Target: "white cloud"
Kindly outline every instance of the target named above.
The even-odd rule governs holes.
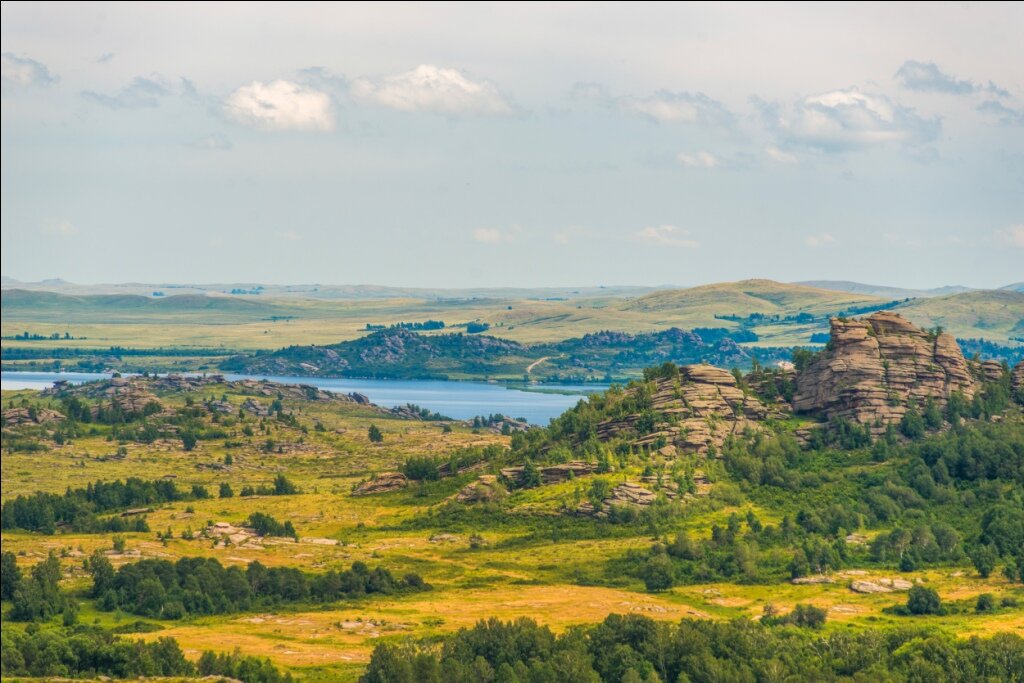
[[[478,228],[472,231],[472,236],[475,241],[487,244],[495,244],[512,242],[521,231],[520,226],[514,226],[511,230],[503,231],[496,228]]]
[[[43,226],[43,231],[48,234],[64,237],[72,236],[78,234],[79,230],[72,222],[67,219],[62,219],[45,222]]]
[[[298,241],[302,239],[302,235],[294,230],[287,230],[282,233],[283,238],[289,241]]]
[[[883,95],[862,92],[854,87],[807,97],[797,103],[789,113],[776,106],[761,106],[767,124],[784,142],[835,152],[887,144],[922,145],[937,138],[942,129],[939,118],[923,119],[912,109],[901,106]]]
[[[493,83],[485,80],[473,80],[461,71],[429,65],[421,65],[410,71],[379,79],[359,78],[352,83],[351,94],[358,100],[406,112],[430,112],[451,115],[496,115],[513,113],[515,108]]]
[[[187,146],[191,147],[195,149],[213,151],[224,151],[232,149],[232,143],[228,138],[220,134],[212,134],[191,142]]]
[[[959,80],[951,75],[944,72],[933,62],[921,62],[913,60],[907,60],[894,75],[903,87],[911,90],[961,95],[973,93],[979,87],[969,80]]]
[[[785,164],[795,164],[799,163],[798,158],[792,154],[784,151],[773,145],[768,145],[764,147],[764,152],[769,158],[778,163]]]
[[[136,77],[126,86],[116,93],[112,95],[91,91],[83,91],[82,96],[94,102],[112,109],[158,108],[160,99],[173,93],[171,89],[159,75],[151,77]]]
[[[624,111],[641,115],[659,123],[699,123],[707,125],[729,126],[733,121],[733,115],[719,102],[708,97],[702,93],[659,91],[650,96],[641,98],[631,97],[622,97],[617,99],[618,107]]]
[[[330,131],[335,127],[330,96],[314,89],[284,80],[277,80],[269,83],[255,82],[237,89],[224,103],[224,111],[232,119],[243,124],[266,130]]]
[[[677,159],[683,166],[698,168],[705,168],[709,169],[718,167],[721,163],[719,159],[711,153],[704,151],[700,151],[692,154],[682,153],[677,154]]]
[[[665,224],[658,226],[647,227],[636,233],[636,237],[642,241],[654,244],[677,247],[691,248],[695,248],[699,246],[699,242],[689,238],[689,231],[673,225]]]
[[[9,52],[4,52],[0,57],[0,78],[3,84],[17,87],[44,86],[56,83],[59,79],[56,75],[52,74],[46,66],[40,62],[26,57],[21,57]]]
[[[1000,242],[1006,245],[1020,248],[1024,246],[1024,224],[1017,224],[1009,227],[996,230],[996,235]]]
[[[591,231],[581,226],[573,225],[551,235],[551,239],[557,244],[562,245],[566,245],[575,240],[590,235]]]
[[[805,240],[806,244],[811,247],[822,247],[832,245],[837,243],[837,239],[832,235],[828,233],[819,233],[821,234],[810,235]]]

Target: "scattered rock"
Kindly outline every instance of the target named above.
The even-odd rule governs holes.
[[[386,472],[377,475],[371,479],[360,483],[355,487],[352,493],[353,496],[371,495],[404,489],[408,484],[408,480],[405,475],[399,472]]]
[[[913,586],[912,582],[903,579],[883,578],[876,581],[859,580],[855,580],[850,583],[850,589],[855,592],[864,594],[883,593],[888,593],[896,591],[904,591],[908,590]]]
[[[833,578],[825,575],[817,575],[813,576],[798,577],[791,579],[791,583],[797,585],[805,585],[828,584],[834,583]]]

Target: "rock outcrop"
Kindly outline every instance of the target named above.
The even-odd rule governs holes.
[[[499,483],[496,475],[485,474],[479,476],[476,480],[465,487],[457,494],[456,499],[458,502],[465,503],[488,502],[500,499],[506,494],[504,487]]]
[[[978,365],[978,373],[983,380],[991,382],[996,382],[1002,380],[1004,373],[1004,369],[1002,363],[996,360],[989,359],[980,362]]]
[[[386,472],[377,475],[371,479],[360,483],[356,485],[352,492],[352,496],[360,496],[377,494],[404,489],[408,484],[408,480],[405,475],[399,472]]]
[[[542,484],[558,483],[566,480],[573,476],[581,476],[593,473],[597,470],[597,465],[580,461],[572,461],[567,463],[538,468]],[[523,466],[501,468],[500,472],[501,476],[512,485],[519,485],[525,470]]]
[[[64,415],[56,411],[45,408],[35,408],[16,407],[2,410],[3,426],[16,426],[42,424],[61,421],[65,419]]]
[[[650,409],[669,420],[656,423],[651,430],[644,429],[632,442],[634,446],[649,447],[661,443],[672,445],[683,452],[706,454],[712,446],[719,448],[728,436],[760,428],[759,421],[779,413],[780,408],[767,405],[754,396],[745,394],[737,385],[736,379],[728,371],[708,365],[690,365],[679,367],[679,378],[658,378],[655,390],[650,398]],[[606,440],[641,429],[643,415],[636,413],[622,417],[608,419],[596,425],[599,439]]]
[[[881,593],[888,593],[896,591],[903,591],[908,590],[913,587],[913,583],[904,579],[894,578],[883,578],[876,581],[858,580],[851,581],[850,585],[850,589],[855,592],[864,594]]]
[[[1014,393],[1018,398],[1019,402],[1024,403],[1024,361],[1020,361],[1013,369],[1011,379],[1011,383]]]
[[[953,392],[960,392],[970,399],[975,390],[975,381],[955,339],[947,333],[933,335],[913,325],[898,315],[887,311],[881,311],[859,320],[831,319],[831,342],[797,376],[793,407],[796,412],[815,414],[828,418],[841,417],[868,426],[875,433],[883,432],[886,426],[900,421],[911,399],[921,405],[932,398],[942,407]]]

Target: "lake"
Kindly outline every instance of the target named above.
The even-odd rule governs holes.
[[[357,392],[366,395],[373,402],[386,408],[411,403],[456,419],[467,419],[475,416],[499,413],[509,416],[525,418],[531,424],[546,425],[551,418],[556,417],[588,394],[606,389],[607,385],[544,384],[529,388],[492,383],[433,380],[372,380],[224,374],[227,379],[266,379],[280,383],[306,384],[339,393]],[[0,376],[0,387],[4,390],[49,388],[57,379],[77,383],[109,378],[109,374],[101,373],[3,372]]]

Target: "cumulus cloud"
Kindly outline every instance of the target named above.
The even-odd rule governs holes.
[[[636,237],[641,241],[653,244],[676,247],[689,248],[695,248],[699,246],[699,242],[689,238],[689,231],[670,224],[661,224],[663,225],[647,227],[636,233]]]
[[[650,96],[641,98],[633,97],[620,97],[616,101],[620,110],[640,115],[659,123],[696,123],[719,126],[727,126],[732,124],[734,117],[724,105],[700,92],[679,92],[659,91]]]
[[[678,162],[684,166],[694,168],[702,168],[711,169],[720,166],[721,162],[715,155],[705,151],[700,151],[693,153],[678,153],[677,158]]]
[[[186,146],[196,149],[211,151],[224,151],[232,149],[232,143],[228,138],[220,134],[213,134],[201,138],[190,143]]]
[[[1018,224],[996,230],[996,235],[999,241],[1006,245],[1019,248],[1024,248],[1024,224]]]
[[[522,229],[518,226],[514,226],[511,230],[503,231],[496,228],[478,228],[472,231],[472,237],[475,241],[487,244],[496,244],[512,242]]]
[[[116,93],[112,94],[106,94],[93,91],[83,91],[82,96],[89,100],[106,107],[113,109],[124,109],[153,108],[159,106],[160,99],[172,94],[170,87],[160,77],[156,76],[151,78],[143,77],[136,77],[126,86]]]
[[[433,112],[452,116],[463,115],[498,115],[511,113],[516,109],[508,98],[491,82],[484,80],[475,80],[458,70],[429,65],[421,65],[405,73],[378,79],[362,78],[355,80],[351,85],[351,95],[358,100],[405,112]]]
[[[284,80],[277,80],[269,83],[255,81],[249,85],[240,87],[225,100],[224,109],[227,116],[237,122],[265,130],[279,131],[288,130],[313,131],[330,131],[335,126],[330,96],[315,89]]]
[[[42,63],[27,57],[20,57],[10,52],[4,52],[0,57],[0,79],[4,86],[17,87],[46,86],[56,83],[60,78],[54,74]]]
[[[1024,110],[1010,107],[996,100],[987,100],[977,107],[977,111],[987,114],[995,116],[1000,124],[1010,126],[1024,126]]]
[[[795,164],[799,163],[798,158],[792,154],[784,151],[773,145],[768,145],[764,147],[764,152],[769,158],[778,163],[785,164]]]
[[[776,105],[761,105],[766,123],[785,143],[810,147],[832,152],[890,144],[913,146],[925,144],[937,138],[942,129],[939,118],[926,119],[921,117],[912,109],[902,106],[883,95],[862,92],[854,87],[807,97],[795,104],[789,112]]]
[[[805,240],[806,245],[812,247],[822,247],[835,244],[837,240],[834,236],[828,233],[818,233],[820,234],[809,235]]]
[[[959,80],[951,75],[944,72],[933,62],[921,62],[913,60],[907,60],[896,72],[895,77],[902,87],[911,90],[926,92],[936,92],[959,95],[971,94],[979,88],[976,84],[968,80]]]

